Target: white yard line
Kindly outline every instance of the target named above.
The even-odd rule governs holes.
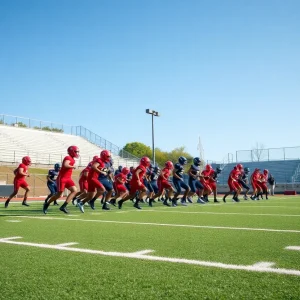
[[[62,218],[43,216],[39,217],[35,216],[19,216],[19,218],[23,218],[43,220],[47,221],[48,220],[53,220],[72,221],[91,222],[100,223],[104,223],[134,225],[147,225],[154,226],[177,227],[191,228],[214,229],[237,230],[252,231],[275,232],[296,233],[300,233],[300,230],[279,229],[257,228],[240,227],[218,226],[193,225],[181,224],[172,224],[162,223],[140,222],[123,221],[105,220],[82,219],[63,218],[61,217]]]
[[[82,248],[73,248],[66,246],[74,243],[66,243],[57,245],[22,242],[15,241],[16,239],[20,239],[22,237],[11,237],[9,238],[4,238],[0,239],[0,243],[12,244],[21,246],[25,246],[58,250],[62,251],[66,251],[83,253],[107,256],[114,257],[131,258],[143,260],[177,263],[202,266],[207,267],[212,267],[224,269],[239,270],[254,272],[258,272],[273,273],[300,276],[300,271],[298,270],[279,268],[273,268],[274,263],[268,262],[262,262],[256,263],[252,265],[240,265],[228,264],[217,262],[204,261],[187,259],[183,258],[176,258],[157,256],[146,255],[154,250],[144,250],[131,253],[113,252],[107,252],[99,250],[95,250]]]
[[[300,251],[300,246],[287,246],[289,247],[285,247],[285,249],[289,250],[293,250]]]
[[[188,214],[203,214],[222,215],[238,215],[257,216],[270,216],[289,217],[300,217],[300,215],[279,214],[273,214],[259,213],[261,214],[255,213],[236,213],[218,212],[204,212],[206,211],[198,212],[190,212],[182,211],[168,210],[170,211],[165,210],[161,211],[162,210],[141,210],[141,212],[146,212],[165,213],[169,213]],[[131,210],[129,211],[133,211],[135,210]]]

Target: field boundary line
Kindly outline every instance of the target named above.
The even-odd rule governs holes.
[[[273,232],[277,232],[296,233],[300,233],[300,230],[282,229],[259,228],[241,227],[219,226],[199,225],[177,224],[160,223],[144,222],[119,221],[109,220],[103,220],[83,219],[63,218],[57,217],[41,216],[43,217],[33,216],[19,216],[19,218],[23,218],[43,220],[48,221],[46,220],[51,220],[74,221],[88,222],[103,223],[120,224],[137,225],[147,225],[154,226],[177,227],[190,228],[209,229],[213,229],[236,230],[254,231]]]

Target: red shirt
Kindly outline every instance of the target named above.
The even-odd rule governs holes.
[[[142,165],[138,165],[140,166],[136,167],[133,173],[132,179],[132,183],[133,182],[143,181],[142,180],[146,172],[146,168]],[[137,177],[136,172],[137,170],[141,170],[138,175]]]
[[[230,172],[229,179],[231,180],[233,179],[238,180],[240,175],[241,174],[239,170],[234,169]]]
[[[251,176],[251,180],[255,182],[257,182],[259,180],[260,176],[260,175],[259,171],[254,171],[254,172]]]
[[[28,168],[29,167],[24,164],[22,162],[14,172],[15,174],[15,179],[17,180],[26,178],[26,175],[21,175],[19,172],[20,168],[22,168],[24,173],[27,173],[28,169]]]
[[[74,158],[73,158],[70,156],[66,156],[63,160],[61,169],[60,170],[58,176],[61,177],[67,178],[71,178],[72,174],[73,168],[68,168],[64,167],[65,160],[66,161],[70,161],[69,165],[74,166],[75,162]]]
[[[165,167],[165,169],[164,167],[161,171],[160,177],[159,175],[159,180],[163,181],[167,181],[171,173],[170,169],[169,169]]]
[[[91,168],[91,166],[89,163],[88,166],[82,170],[80,174],[80,179],[82,177],[86,177],[87,179],[88,175],[85,175],[86,171],[88,174]]]
[[[115,176],[114,177],[116,183],[120,183],[120,181],[124,184],[126,182],[127,178],[127,176],[122,173],[120,173]]]
[[[97,159],[92,163],[91,168],[88,175],[88,180],[93,179],[97,179],[99,175],[99,172],[95,171],[92,167],[95,163],[97,163],[100,165],[97,167],[100,171],[101,170],[106,167],[105,166],[104,162],[99,158]]]

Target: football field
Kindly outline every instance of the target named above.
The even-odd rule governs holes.
[[[300,299],[300,196],[275,196],[269,200],[232,202],[215,204],[210,202],[204,205],[194,203],[187,206],[167,207],[158,202],[151,208],[144,204],[142,210],[136,210],[130,201],[125,203],[121,211],[112,206],[111,211],[102,211],[98,200],[95,211],[86,206],[84,215],[72,204],[68,207],[70,214],[66,215],[59,211],[57,206],[50,206],[47,216],[42,213],[42,202],[29,202],[31,207],[23,207],[20,203],[12,202],[6,210],[4,204],[0,203],[0,246],[1,252],[0,269],[1,299]]]

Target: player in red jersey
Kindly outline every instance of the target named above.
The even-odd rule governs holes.
[[[239,178],[241,173],[239,166],[235,166],[229,175],[228,180],[229,191],[226,193],[225,194],[223,198],[223,202],[226,202],[226,197],[233,192],[234,193],[233,197],[233,201],[238,202],[239,202],[238,196],[242,190],[241,186],[238,181]]]
[[[74,206],[75,202],[76,200],[77,202],[83,199],[87,196],[88,187],[88,183],[87,178],[88,180],[88,174],[94,161],[99,158],[97,157],[99,156],[94,156],[92,161],[88,163],[88,165],[80,172],[79,179],[79,191],[74,197],[72,200],[72,203]]]
[[[210,180],[211,173],[213,169],[212,169],[211,165],[206,165],[204,170],[203,170],[199,176],[200,177],[200,181],[204,189],[203,192],[203,200],[206,202],[208,202],[208,194],[209,196],[212,192],[212,189],[210,185],[209,178]]]
[[[138,204],[146,194],[147,190],[144,184],[143,183],[143,179],[145,175],[146,171],[146,170],[150,165],[150,159],[146,156],[141,158],[139,166],[137,166],[134,170],[132,178],[130,183],[131,187],[130,194],[123,199],[118,201],[118,206],[120,210],[124,201],[134,198],[136,195],[138,191],[139,193],[138,197],[134,205],[135,208],[140,209],[142,208]]]
[[[84,204],[89,201],[89,203],[92,209],[95,209],[94,203],[97,198],[105,192],[105,188],[98,178],[100,174],[107,175],[108,171],[105,165],[105,163],[109,162],[111,158],[111,153],[107,150],[102,150],[100,154],[100,158],[97,158],[93,163],[89,172],[88,177],[88,190],[87,197],[82,200],[83,201],[78,202],[78,206],[82,213],[83,211],[84,213]],[[109,206],[108,208],[106,201],[101,208],[105,210],[110,210]]]
[[[269,171],[266,169],[264,169],[263,174],[262,172],[259,176],[260,182],[258,182],[258,186],[259,185],[261,189],[261,193],[257,196],[259,197],[260,195],[262,200],[263,198],[263,193],[265,194],[266,198],[267,201],[268,199],[268,189],[267,184]]]
[[[18,192],[20,187],[24,189],[25,193],[23,199],[22,205],[26,206],[30,206],[27,202],[27,197],[30,190],[30,187],[26,181],[26,177],[29,177],[28,168],[31,164],[31,160],[29,156],[26,156],[22,158],[22,162],[18,167],[18,168],[14,170],[15,177],[14,180],[14,190],[12,194],[8,197],[5,203],[5,208],[7,208],[11,199],[16,196]]]
[[[167,161],[165,164],[165,166],[161,171],[158,178],[157,183],[159,191],[154,197],[154,199],[155,199],[161,196],[166,192],[167,192],[166,195],[168,195],[164,198],[163,205],[170,206],[168,203],[168,200],[172,201],[171,200],[173,196],[174,192],[173,188],[169,181],[169,178],[174,167],[173,163],[171,161]]]
[[[118,174],[114,176],[114,189],[116,193],[115,198],[116,199],[120,198],[123,199],[129,194],[125,184],[127,180],[127,176],[130,172],[129,168],[125,167],[123,168],[122,168],[121,172],[117,173]]]
[[[66,207],[73,198],[77,192],[76,186],[72,178],[72,172],[75,168],[75,158],[79,158],[79,148],[76,146],[69,146],[67,151],[69,155],[63,159],[62,166],[59,172],[57,179],[57,193],[50,197],[46,203],[45,201],[43,208],[43,212],[46,214],[49,206],[52,202],[62,197],[65,188],[69,190],[70,192],[62,206],[58,209],[65,213],[68,213]]]
[[[250,198],[253,200],[259,200],[259,195],[262,191],[262,190],[260,186],[261,179],[260,178],[260,169],[256,168],[252,174],[251,177],[251,183],[253,190],[252,196]]]

